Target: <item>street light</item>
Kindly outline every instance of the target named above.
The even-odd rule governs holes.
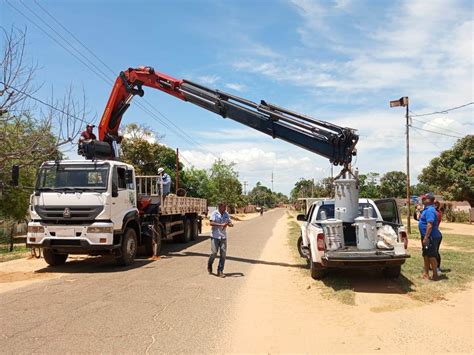
[[[390,101],[390,107],[406,107],[406,164],[407,178],[406,182],[407,212],[407,229],[408,233],[411,233],[411,223],[410,216],[411,218],[410,205],[410,180],[409,157],[409,97],[402,97],[398,100]]]

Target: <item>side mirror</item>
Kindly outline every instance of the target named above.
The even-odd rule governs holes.
[[[300,214],[298,215],[297,216],[297,220],[300,221],[306,221],[306,216],[304,214]]]
[[[12,182],[11,180],[11,185],[15,187],[18,187],[19,183],[19,165],[13,165],[12,167],[11,176]]]
[[[112,184],[112,197],[118,197],[118,186],[116,184]]]

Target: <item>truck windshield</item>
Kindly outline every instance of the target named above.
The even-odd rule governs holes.
[[[107,189],[107,185],[109,169],[109,164],[86,164],[80,165],[74,164],[60,164],[58,165],[43,166],[40,170],[36,185],[36,190],[45,191],[65,191],[69,190],[74,191],[104,191]]]

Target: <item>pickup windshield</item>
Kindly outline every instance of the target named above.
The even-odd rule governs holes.
[[[109,169],[109,164],[105,164],[60,164],[44,166],[40,169],[36,185],[36,190],[41,191],[104,191],[107,189],[107,185]]]

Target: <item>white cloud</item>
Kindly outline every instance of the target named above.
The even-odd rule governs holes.
[[[245,87],[245,85],[237,83],[226,83],[225,86],[226,87],[233,90],[240,92],[244,91]]]
[[[217,75],[203,75],[197,77],[198,82],[202,84],[209,84],[207,85],[213,84],[220,80],[220,77]]]

